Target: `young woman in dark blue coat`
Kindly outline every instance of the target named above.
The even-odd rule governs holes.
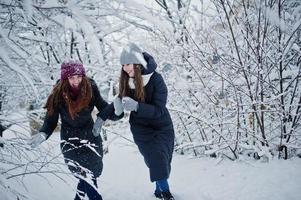
[[[85,75],[85,70],[83,65],[80,61],[74,60],[69,60],[61,64],[61,80],[56,84],[48,98],[46,105],[47,113],[42,127],[39,133],[33,136],[30,142],[31,147],[35,147],[50,137],[57,125],[59,116],[61,119],[61,142],[60,146],[66,163],[69,169],[79,181],[77,187],[77,191],[75,196],[75,200],[79,200],[84,198],[86,193],[90,200],[103,200],[97,189],[97,183],[96,178],[100,176],[102,172],[103,166],[102,158],[103,156],[102,139],[100,135],[101,126],[107,118],[114,120],[121,119],[122,115],[118,117],[114,114],[113,106],[108,106],[108,103],[101,97],[96,83]],[[95,105],[99,111],[95,124],[91,114]]]
[[[171,170],[171,164],[175,138],[173,124],[169,112],[166,107],[167,97],[168,91],[165,83],[161,75],[155,71],[157,65],[152,56],[147,53],[142,51],[136,44],[131,43],[123,49],[120,59],[122,67],[119,83],[119,99],[114,99],[115,114],[121,114],[123,109],[130,112],[130,116],[129,121],[134,140],[138,147],[140,152],[144,158],[146,164],[149,169],[151,182],[156,182],[155,197],[166,200],[173,200],[174,198],[170,192],[168,180]]]

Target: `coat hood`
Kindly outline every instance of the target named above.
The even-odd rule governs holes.
[[[145,75],[153,73],[156,69],[157,68],[157,64],[152,56],[146,52],[144,52],[142,53],[144,58],[146,62],[146,66],[144,68],[144,65],[142,70],[141,72],[143,76],[144,75]]]

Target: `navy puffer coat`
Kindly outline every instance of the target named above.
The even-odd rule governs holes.
[[[65,104],[59,106],[52,116],[46,115],[43,126],[39,131],[44,132],[49,136],[47,138],[52,134],[57,125],[59,115],[61,118],[61,149],[66,163],[71,172],[75,174],[82,174],[83,170],[86,173],[92,173],[96,177],[100,176],[102,172],[103,166],[102,160],[103,154],[102,141],[101,136],[95,137],[92,132],[93,125],[94,123],[91,114],[95,105],[100,112],[98,115],[103,119],[117,120],[123,116],[118,117],[114,115],[114,110],[113,106],[109,106],[107,102],[102,98],[95,82],[90,78],[92,89],[92,98],[89,106],[78,113],[74,120],[72,119]]]
[[[157,72],[155,70],[157,66],[152,56],[146,53],[143,53],[144,57],[147,62],[147,69],[143,70],[143,75],[153,73],[150,78],[148,83],[144,86],[145,92],[145,103],[139,102],[139,106],[137,112],[131,112],[129,121],[134,140],[144,158],[146,164],[150,171],[150,178],[152,182],[168,178],[171,170],[171,163],[174,144],[174,137],[175,139],[173,124],[168,110],[166,107],[167,97],[168,93],[166,85],[161,75]],[[135,99],[134,94],[135,90],[131,90],[131,98]]]

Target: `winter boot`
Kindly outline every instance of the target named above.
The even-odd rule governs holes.
[[[168,191],[162,192],[162,199],[165,200],[175,200],[175,199],[172,195],[169,190]]]
[[[162,199],[163,197],[162,196],[162,192],[157,190],[155,190],[154,194],[156,198]]]

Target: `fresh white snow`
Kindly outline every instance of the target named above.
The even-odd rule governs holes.
[[[301,159],[292,159],[287,161],[274,159],[268,163],[264,163],[260,161],[233,161],[209,158],[191,158],[185,155],[179,155],[175,153],[172,165],[172,172],[169,180],[171,190],[174,194],[177,200],[222,200],[226,199],[237,200],[297,200],[301,199]],[[151,200],[156,198],[153,196],[154,184],[149,181],[149,174],[142,157],[139,153],[137,147],[132,143],[124,139],[113,134],[108,133],[110,142],[104,144],[109,146],[109,153],[105,154],[104,159],[104,170],[102,175],[98,180],[99,188],[104,200],[121,200],[125,199],[134,200]],[[77,181],[74,177],[70,175],[66,165],[60,166],[66,174],[61,173],[57,174],[60,178],[57,177],[52,174],[34,174],[24,176],[22,180],[23,184],[13,179],[6,180],[1,176],[1,182],[10,187],[10,191],[6,188],[0,187],[1,200],[5,200],[16,199],[14,190],[24,195],[29,199],[34,200],[62,200],[73,199],[75,192]],[[54,133],[49,140],[43,143],[38,150],[45,151],[49,154],[48,156],[54,156],[60,153],[59,144],[59,133]],[[128,128],[120,129],[118,133],[126,132],[123,136],[127,138],[131,138]],[[57,160],[63,163],[62,156]]]

